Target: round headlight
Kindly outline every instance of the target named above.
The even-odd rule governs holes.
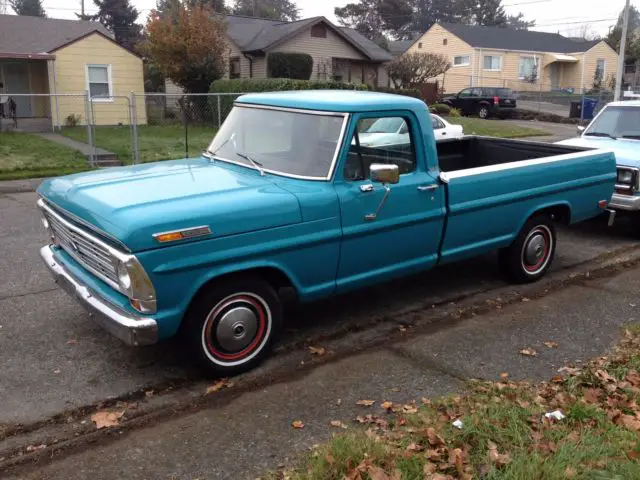
[[[49,230],[50,226],[49,222],[48,221],[45,217],[41,217],[43,218],[41,219],[43,227],[47,230]]]
[[[121,288],[126,291],[130,290],[131,284],[131,278],[129,272],[123,262],[118,263],[117,272],[118,280]]]

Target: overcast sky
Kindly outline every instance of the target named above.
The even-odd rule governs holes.
[[[535,19],[539,26],[537,30],[556,32],[569,35],[577,34],[583,24],[588,24],[591,30],[602,35],[606,34],[624,6],[625,0],[502,0],[509,14],[523,13],[527,19]],[[351,0],[296,0],[301,10],[302,17],[324,16],[335,22],[334,7],[347,5]],[[74,11],[79,11],[81,0],[44,0],[43,3],[50,17],[59,18],[74,18]],[[140,20],[144,21],[150,10],[155,7],[156,0],[131,0],[141,14]],[[89,13],[95,11],[93,0],[85,0],[85,6]],[[640,6],[640,0],[631,0],[636,7]]]

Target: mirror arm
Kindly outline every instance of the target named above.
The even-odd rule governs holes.
[[[387,184],[382,184],[383,188],[385,189],[385,193],[375,213],[365,215],[365,220],[368,221],[373,221],[377,219],[377,216],[385,204],[389,195],[391,190]]]

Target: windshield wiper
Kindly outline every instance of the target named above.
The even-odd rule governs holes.
[[[236,151],[236,155],[248,161],[259,171],[261,176],[264,176],[264,165],[245,154]]]
[[[633,139],[640,140],[640,134],[632,134],[630,135],[622,135],[618,138],[630,139]]]
[[[205,156],[213,160],[215,160],[215,158],[222,148],[227,145],[229,141],[233,139],[235,134],[234,134],[229,137],[213,152],[207,149],[204,153],[203,151],[204,156]]]
[[[607,137],[613,139],[617,139],[617,137],[605,132],[588,132],[584,134],[584,136],[588,136]]]

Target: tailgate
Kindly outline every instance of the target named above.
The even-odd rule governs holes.
[[[443,175],[447,183],[449,217],[441,251],[442,260],[455,260],[509,246],[524,223],[532,214],[543,208],[555,205],[564,205],[570,207],[572,223],[597,216],[601,212],[598,201],[611,199],[616,179],[615,157],[612,152],[588,151],[449,172]]]

